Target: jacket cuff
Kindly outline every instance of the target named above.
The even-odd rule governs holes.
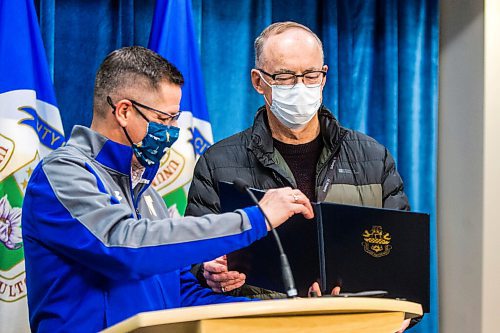
[[[257,239],[259,239],[267,235],[267,228],[265,220],[263,215],[259,208],[256,206],[252,206],[241,209],[246,213],[246,214],[251,224],[257,235]]]

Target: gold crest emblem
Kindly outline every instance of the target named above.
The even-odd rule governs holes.
[[[172,184],[181,174],[186,164],[184,156],[173,148],[170,148],[160,162],[160,167],[152,183],[153,187],[158,191],[161,191],[165,188]]]
[[[365,230],[362,236],[364,240],[362,243],[365,252],[376,258],[382,257],[388,255],[393,247],[390,245],[391,237],[388,232],[384,233],[381,226],[372,226],[372,230]]]

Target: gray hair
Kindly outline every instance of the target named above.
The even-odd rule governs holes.
[[[94,115],[105,116],[105,108],[109,107],[106,103],[106,97],[112,94],[120,94],[120,90],[129,88],[140,87],[146,89],[157,89],[160,82],[166,81],[178,86],[182,86],[184,82],[184,78],[178,69],[160,55],[155,52],[140,46],[131,46],[116,50],[107,55],[100,67],[96,75],[94,90]]]
[[[266,40],[271,36],[280,34],[290,29],[296,28],[304,30],[312,35],[317,41],[320,47],[322,55],[322,58],[324,58],[323,49],[322,43],[318,36],[311,30],[307,27],[301,24],[295,22],[289,21],[284,22],[277,22],[270,25],[262,31],[260,35],[256,38],[254,43],[255,57],[255,66],[258,67],[262,66],[261,60],[261,56],[263,51],[263,47]]]

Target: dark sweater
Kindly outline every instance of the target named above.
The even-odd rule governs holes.
[[[293,145],[295,144],[286,144],[273,138],[274,146],[283,157],[291,171],[297,183],[297,188],[303,192],[311,201],[316,201],[315,187],[316,171],[316,166],[323,147],[323,142],[321,137],[319,134],[313,141],[303,144]]]

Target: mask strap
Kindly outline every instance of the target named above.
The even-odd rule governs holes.
[[[116,106],[114,105],[110,96],[107,96],[107,102],[112,108],[113,109],[112,114],[115,114],[116,110]]]
[[[130,144],[133,146],[134,144],[129,135],[125,127],[122,127],[122,129],[124,132]]]
[[[149,123],[150,121],[137,107],[131,100],[131,103],[134,108],[143,118],[145,120]],[[115,114],[116,112],[116,105],[114,105],[110,96],[107,96],[107,103],[113,108],[113,112],[111,113]]]
[[[270,107],[271,107],[271,103],[269,103],[264,93],[263,96],[267,105]]]
[[[115,114],[116,112],[116,106],[114,105],[110,96],[107,96],[107,103],[113,108],[113,112],[111,113]],[[129,135],[125,127],[121,127],[124,132],[130,144],[133,146],[134,144]],[[150,122],[140,110],[132,103],[132,105],[136,110],[148,123]]]
[[[268,83],[264,78],[262,75],[262,74],[259,70],[259,74],[261,78],[265,83],[267,85],[272,88],[273,86]],[[270,104],[266,97],[264,93],[263,96],[267,105],[269,105],[270,108],[271,106],[271,102]]]
[[[272,88],[273,86],[266,81],[262,75],[262,74],[259,70],[259,74],[261,78],[265,83],[267,85]]]

